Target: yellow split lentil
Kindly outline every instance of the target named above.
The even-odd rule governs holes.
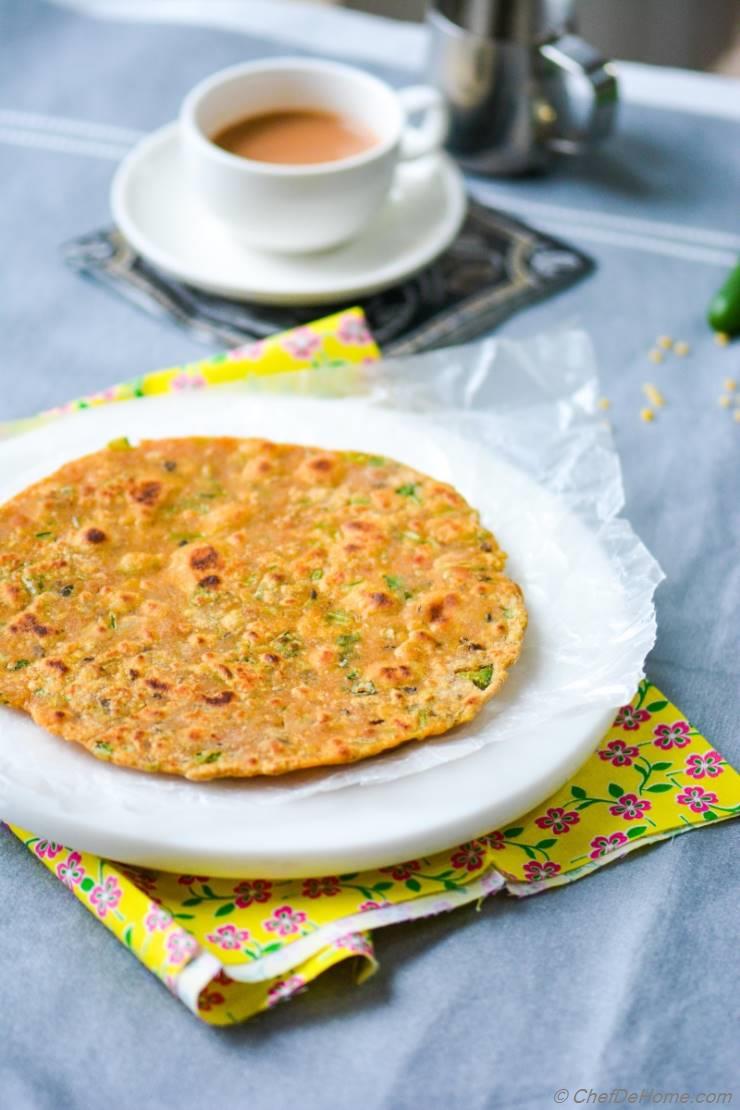
[[[653,407],[663,407],[665,404],[665,397],[657,387],[651,383],[645,383],[642,388],[643,392]]]

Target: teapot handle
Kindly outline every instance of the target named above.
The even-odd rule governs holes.
[[[577,153],[585,147],[605,138],[613,129],[618,103],[618,83],[610,63],[593,47],[578,36],[567,34],[540,47],[540,53],[562,77],[584,80],[590,85],[591,101],[588,117],[583,126],[566,126],[560,131],[555,121],[548,143],[549,148],[565,153]]]

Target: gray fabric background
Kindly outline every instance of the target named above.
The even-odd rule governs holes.
[[[200,1025],[6,833],[0,833],[0,1090],[1,1110],[233,1106],[263,1108],[547,1107],[558,1088],[726,1091],[737,1081],[737,859],[740,825],[728,824],[677,838],[571,886],[520,902],[498,896],[482,907],[376,935],[381,972],[357,990],[346,966],[322,978],[304,997],[243,1027],[219,1032]],[[726,756],[740,764],[738,728],[738,474],[740,426],[716,405],[724,377],[740,375],[740,348],[717,349],[703,322],[704,305],[724,275],[720,266],[616,244],[597,244],[585,232],[582,244],[600,262],[597,276],[509,323],[506,334],[525,335],[566,321],[584,324],[594,337],[625,473],[626,513],[668,574],[657,595],[659,639],[649,661],[649,674]],[[169,325],[148,318],[63,269],[57,244],[104,222],[113,161],[15,144],[0,140],[0,336],[0,419],[24,415],[146,369],[194,358],[205,351]],[[54,10],[34,0],[0,0],[0,108],[70,117],[144,130],[170,120],[189,85],[216,67],[280,49],[221,31],[99,22]],[[739,125],[726,120],[626,105],[618,136],[601,156],[563,167],[555,177],[500,185],[499,194],[569,207],[576,226],[580,208],[735,232],[740,181]],[[689,340],[692,357],[652,367],[645,353],[660,332]],[[658,382],[670,402],[653,426],[639,422],[641,382]]]

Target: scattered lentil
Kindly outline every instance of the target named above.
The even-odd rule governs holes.
[[[640,410],[640,418],[645,422],[650,422],[654,421],[655,417],[655,413],[651,408],[647,407]]]
[[[645,383],[642,388],[644,393],[651,405],[659,408],[665,406],[665,398],[659,389],[653,383]]]
[[[724,389],[729,392],[734,392],[737,388],[737,381],[732,378],[727,378],[724,382]]]
[[[715,343],[721,346],[727,346],[730,341],[730,337],[728,333],[719,331],[714,333],[714,339]]]
[[[689,344],[685,341],[677,341],[674,345],[673,349],[676,355],[680,357],[684,357],[689,353],[690,349]]]
[[[673,346],[673,341],[671,337],[664,335],[657,338],[657,345],[665,350],[670,350]]]
[[[726,394],[724,394],[719,397],[718,402],[721,407],[725,408],[729,408],[732,404],[732,400],[730,396]]]
[[[648,352],[648,357],[652,362],[657,364],[663,362],[664,356],[661,350],[657,348],[653,348]]]
[[[608,410],[611,405],[611,401],[605,397],[600,397],[596,403],[598,408],[602,410]]]

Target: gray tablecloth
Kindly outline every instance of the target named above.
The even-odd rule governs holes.
[[[364,1108],[551,1106],[557,1088],[681,1092],[730,1091],[737,1076],[737,895],[733,883],[740,827],[730,824],[685,835],[569,887],[520,902],[499,897],[482,907],[377,934],[381,974],[357,990],[345,968],[323,978],[301,999],[241,1028],[218,1032],[200,1025],[5,832],[0,836],[0,1100],[3,1110],[76,1107],[360,1107]],[[594,336],[624,469],[628,517],[666,569],[667,581],[658,592],[659,637],[648,673],[727,756],[740,764],[737,655],[740,426],[716,404],[725,377],[740,374],[737,349],[716,347],[703,322],[704,307],[731,255],[740,184],[738,125],[731,120],[627,104],[618,135],[601,156],[565,166],[553,177],[495,186],[520,213],[583,244],[600,262],[597,276],[511,322],[506,334],[523,335],[567,321],[581,322]],[[204,350],[164,322],[154,321],[63,269],[57,245],[108,220],[107,191],[116,156],[131,137],[110,127],[144,131],[173,117],[183,93],[202,75],[227,63],[281,49],[239,35],[184,27],[99,22],[27,0],[0,0],[0,189],[1,419],[24,415],[149,368],[197,357]],[[645,353],[663,332],[690,341],[691,356],[651,366]],[[669,402],[652,426],[639,421],[642,383],[650,379],[662,387]]]

